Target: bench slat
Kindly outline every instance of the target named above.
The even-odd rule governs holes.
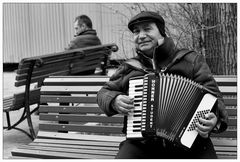
[[[69,144],[73,144],[76,143],[76,144],[88,141],[94,141],[96,142],[107,143],[108,146],[118,146],[120,142],[126,139],[126,137],[124,136],[117,136],[107,135],[109,136],[101,135],[96,135],[92,134],[90,137],[92,137],[93,138],[89,138],[89,136],[89,135],[77,133],[69,133],[67,137],[66,134],[66,133],[55,132],[45,131],[39,130],[37,138],[33,141],[38,142],[43,142],[48,140],[51,139],[51,143],[54,143],[64,142],[64,140],[69,140],[70,138]],[[106,146],[104,144],[102,145]],[[109,143],[106,142],[111,142]],[[53,141],[55,140],[55,142]]]
[[[231,126],[237,126],[237,119],[235,118],[236,119],[230,118],[228,120],[228,124],[229,128]]]
[[[63,86],[65,87],[59,86],[42,86],[41,90],[42,92],[42,94],[51,94],[68,93],[80,93],[78,92],[85,93],[96,93],[100,90],[102,86],[75,86],[77,87],[73,86]]]
[[[227,130],[219,134],[212,133],[211,135],[212,137],[227,138],[237,138],[237,130]]]
[[[38,150],[26,149],[17,149],[13,151],[12,150],[12,155],[15,156],[22,156],[38,158],[53,159],[86,159],[113,159],[114,157],[115,156],[105,155],[100,155],[88,154],[72,153],[68,153],[67,150],[61,152],[49,151]]]
[[[218,154],[218,159],[237,159],[237,154],[232,155],[228,154],[229,155],[224,155]]]
[[[12,95],[11,97],[5,98],[3,100],[3,111],[5,112],[9,110],[9,109],[12,105],[14,98]]]
[[[40,120],[55,121],[61,121],[78,122],[91,122],[108,123],[121,123],[121,125],[123,121],[123,117],[118,116],[110,117],[107,118],[104,114],[104,116],[88,115],[84,115],[62,114],[56,114],[58,115],[52,114],[54,115],[48,114],[41,114],[40,119]]]
[[[236,98],[234,99],[224,99],[224,102],[226,106],[237,106],[237,99]]]
[[[39,144],[48,144],[65,145],[69,145],[71,147],[72,145],[77,147],[80,146],[97,146],[108,147],[109,149],[118,148],[118,144],[119,145],[117,142],[107,141],[104,140],[98,141],[94,139],[82,140],[66,139],[36,139],[38,140],[34,140],[34,142],[36,145]],[[80,136],[82,135],[80,134],[79,134]]]
[[[228,115],[231,116],[237,116],[237,109],[233,109],[229,108],[228,110],[227,108]],[[237,125],[237,124],[238,123],[234,124]],[[236,118],[236,120],[237,120],[237,119]]]
[[[14,94],[11,106],[9,107],[9,111],[12,110],[10,111],[15,110],[17,110],[25,106],[25,92],[22,92]],[[40,88],[38,88],[31,90],[30,93],[31,99],[30,97],[29,104],[31,105],[39,103],[40,97]]]
[[[215,75],[214,77],[217,82],[218,85],[221,86],[237,86],[237,77],[234,75],[221,75],[223,76],[219,75]]]
[[[82,96],[84,97],[80,96],[82,97],[74,96],[57,96],[43,95],[42,97],[41,95],[40,102],[43,103],[49,102],[62,103],[76,103],[74,102],[79,103],[96,103],[96,97],[90,97]]]
[[[216,146],[214,147],[216,151],[221,152],[229,152],[227,153],[232,152],[237,152],[237,147],[236,146],[232,147],[225,147],[227,146],[221,147]]]
[[[59,152],[60,155],[62,151],[63,152],[73,153],[80,154],[86,154],[103,155],[108,155],[115,156],[117,152],[116,150],[104,150],[104,148],[99,147],[98,150],[94,147],[96,146],[89,146],[84,149],[83,147],[83,149],[79,147],[79,148],[64,147],[64,145],[62,145],[58,147],[43,146],[39,145],[37,147],[30,145],[26,146],[20,146],[19,149],[28,149],[35,150],[50,151]]]
[[[233,95],[237,93],[237,91],[236,87],[232,86],[225,87],[221,86],[219,86],[219,89],[223,95]]]
[[[14,94],[13,98],[14,96],[14,102],[16,102],[16,104],[19,100],[20,101],[24,100],[25,94],[25,92],[21,92]],[[37,88],[30,90],[30,94],[32,98],[32,96],[35,97],[40,98],[40,88]]]
[[[236,139],[232,139],[231,141],[228,139],[223,139],[211,138],[212,141],[214,145],[219,146],[229,146],[227,147],[233,146],[237,146],[237,140]]]
[[[53,77],[46,78],[44,81],[44,85],[74,85],[72,86],[79,85],[102,85],[109,80],[109,77],[103,76],[91,76],[91,79],[89,79],[89,76],[82,77],[80,80],[79,77],[75,76],[74,78],[74,76],[70,78],[65,76],[51,76]]]
[[[36,68],[33,70],[32,77],[36,77],[44,75],[51,73],[53,73],[57,71],[64,71],[69,70],[69,62],[62,62],[64,63],[60,63],[53,65],[55,66],[49,65],[44,65],[38,68]],[[29,68],[26,68],[22,69],[18,69],[17,73],[19,74],[16,76],[16,80],[18,81],[27,79],[28,72]]]
[[[73,114],[78,113],[94,113],[103,114],[103,111],[99,108],[97,104],[88,105],[90,104],[82,106],[81,105],[79,106],[52,106],[40,105],[39,112],[42,113],[46,112],[53,113],[69,113]]]
[[[40,76],[34,77],[31,78],[31,83],[33,83],[38,82],[42,80],[50,75],[67,75],[69,74],[69,70],[64,70],[63,68],[63,70],[55,72],[54,72]],[[22,79],[24,80],[20,80],[16,82],[15,81],[15,86],[18,87],[25,85],[26,85],[26,79]]]
[[[101,144],[100,146],[94,145],[90,147],[89,146],[89,142],[86,144],[80,145],[72,144],[70,145],[69,143],[63,144],[52,144],[51,141],[46,142],[48,143],[39,143],[33,142],[29,144],[29,146],[33,146],[38,147],[38,146],[51,147],[55,147],[59,148],[61,147],[68,148],[83,149],[88,149],[103,150],[118,151],[118,147],[117,146],[115,147],[104,146]]]
[[[98,133],[102,134],[100,133],[106,134],[104,133],[113,134],[121,134],[122,128],[122,126],[112,126],[92,125],[90,126],[70,124],[53,124],[55,123],[50,124],[46,124],[42,123],[44,124],[39,124],[39,128],[40,130],[49,131],[72,131],[81,132]]]

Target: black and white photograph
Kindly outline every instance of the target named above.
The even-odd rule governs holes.
[[[216,159],[235,160],[239,159],[238,138],[237,84],[238,78],[237,74],[238,66],[237,46],[238,1],[187,2],[135,1],[111,2],[71,1],[67,2],[55,1],[31,1],[27,2],[17,1],[1,1],[2,35],[2,59],[2,159],[26,160],[49,159],[165,159],[171,160],[180,159]]]

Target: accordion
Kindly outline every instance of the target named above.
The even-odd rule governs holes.
[[[211,94],[208,90],[201,85],[191,80],[178,75],[166,74],[146,74],[146,76],[130,78],[129,83],[129,96],[134,98],[134,111],[128,115],[127,124],[127,133],[126,138],[160,137],[183,146],[190,148],[198,134],[196,130],[195,131],[197,121],[200,117],[204,118],[205,114],[210,112],[216,102],[217,98]]]

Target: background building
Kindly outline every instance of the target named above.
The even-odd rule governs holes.
[[[82,3],[4,3],[3,6],[3,63],[18,63],[23,57],[35,56],[62,51],[63,51],[73,37],[74,33],[73,23],[76,16],[83,14],[88,15],[92,20],[93,24],[93,28],[97,30],[98,35],[104,44],[111,43],[122,44],[120,33],[116,29],[117,26],[121,25],[121,16],[114,14],[111,9],[106,6],[111,4],[89,3],[90,4]],[[118,52],[112,56],[112,59],[117,59],[121,58],[121,47]],[[131,46],[127,41],[125,46]]]
[[[157,12],[165,18],[166,26],[166,31],[169,36],[172,37],[178,47],[192,49],[200,53],[205,56],[206,60],[214,74],[237,74],[237,3],[3,3],[3,63],[17,63],[23,58],[33,56],[37,56],[56,52],[63,51],[73,37],[74,33],[73,22],[76,16],[83,14],[89,15],[93,22],[93,27],[97,32],[103,44],[115,43],[119,46],[119,51],[112,54],[111,59],[118,60],[130,58],[134,56],[134,46],[132,43],[132,36],[127,28],[127,24],[130,18],[137,13],[145,10],[149,10]]]

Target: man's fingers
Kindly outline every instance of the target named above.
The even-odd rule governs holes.
[[[200,124],[201,123],[196,123],[198,129],[204,132],[209,132],[210,128],[209,126]]]
[[[204,131],[201,129],[199,129],[200,125],[201,127],[203,126],[198,123],[196,123],[197,125],[196,131],[200,134],[199,135],[203,137],[203,138],[207,138],[209,135],[208,131]]]
[[[118,112],[122,114],[127,115],[132,112],[133,112],[133,109],[129,109],[125,107],[119,106],[118,108]]]
[[[128,104],[133,104],[133,98],[131,98],[128,96],[122,96],[121,101]]]

